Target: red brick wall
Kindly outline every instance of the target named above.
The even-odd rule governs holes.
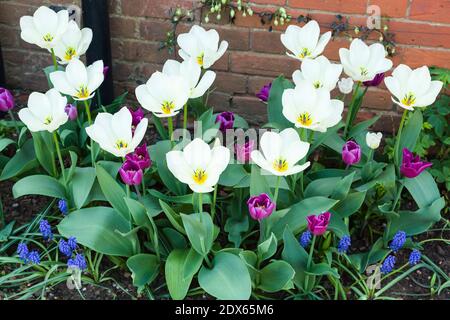
[[[365,25],[367,5],[380,5],[383,25],[388,24],[390,32],[395,33],[396,51],[393,60],[395,66],[402,62],[414,67],[435,65],[450,68],[450,0],[252,0],[253,11],[272,11],[283,5],[292,16],[307,15],[320,22],[322,32],[329,29],[330,23],[334,21],[337,13],[349,18],[350,24]],[[282,73],[289,77],[299,65],[297,61],[286,56],[279,37],[285,26],[269,32],[267,25],[262,25],[256,15],[244,17],[237,15],[234,26],[223,21],[217,22],[211,17],[209,24],[202,24],[207,28],[216,28],[223,39],[229,42],[229,50],[213,67],[217,73],[216,90],[211,96],[210,101],[216,108],[236,110],[252,121],[264,120],[261,110],[264,106],[253,96],[262,85]],[[191,8],[199,2],[195,0],[110,0],[110,9],[112,44],[114,62],[113,66],[116,94],[128,89],[133,96],[138,82],[147,80],[151,73],[160,68],[166,59],[171,57],[166,50],[158,51],[159,45],[171,28],[168,11],[172,7]],[[39,72],[42,66],[51,64],[49,56],[42,50],[26,44],[20,39],[18,25],[20,16],[32,13],[40,4],[50,4],[50,0],[0,0],[0,31],[8,81],[10,86],[42,90],[46,87]],[[384,86],[370,89],[365,100],[365,116],[383,111],[385,119],[382,123],[385,129],[390,129],[392,120],[397,120],[397,111],[392,104],[389,95]],[[350,46],[346,38],[337,38],[329,42],[324,54],[330,59],[338,62],[338,48]],[[178,29],[183,32],[189,29],[190,24],[182,23]],[[57,0],[58,3],[78,3],[81,1]],[[195,17],[195,24],[200,22],[198,10]]]

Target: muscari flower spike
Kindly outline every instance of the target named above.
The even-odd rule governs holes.
[[[69,237],[68,241],[67,242],[71,250],[76,250],[77,248],[77,239],[74,237]]]
[[[20,259],[25,263],[29,262],[28,261],[28,257],[29,251],[27,244],[26,244],[22,242],[18,244],[17,251]]]
[[[67,257],[71,257],[72,256],[72,252],[71,248],[68,243],[68,242],[62,239],[60,239],[58,247],[59,247],[59,251]]]
[[[338,246],[338,252],[342,254],[347,252],[349,248],[351,245],[351,239],[349,235],[344,235],[340,240]]]
[[[398,231],[394,236],[389,246],[390,247],[392,251],[396,252],[402,248],[406,240],[406,233],[403,231]]]
[[[58,202],[58,207],[60,211],[64,216],[68,214],[68,205],[66,200],[64,199],[60,199]]]
[[[299,240],[300,244],[303,248],[306,248],[308,246],[311,241],[312,235],[310,231],[308,230],[306,230],[306,231],[302,233]]]
[[[383,262],[382,267],[381,265],[380,271],[383,273],[381,274],[386,274],[391,273],[395,266],[396,260],[395,256],[391,255],[389,255]]]
[[[44,219],[45,220],[41,220],[39,225],[39,229],[45,241],[46,240],[52,240],[53,238],[53,234],[51,228],[51,227],[48,221]]]
[[[409,259],[409,263],[412,267],[413,266],[420,262],[421,258],[421,252],[419,250],[415,249],[410,253]]]
[[[83,271],[88,268],[87,267],[87,266],[85,258],[83,254],[76,254],[75,258],[71,259],[68,260],[67,264],[69,268],[77,268]]]
[[[40,257],[38,251],[34,250],[35,251],[31,251],[28,255],[28,261],[32,264],[39,264],[40,262]]]

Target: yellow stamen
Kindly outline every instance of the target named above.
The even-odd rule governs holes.
[[[416,98],[414,94],[410,92],[411,93],[405,94],[405,95],[401,102],[403,104],[407,106],[410,106],[414,104],[416,100]]]
[[[70,47],[69,46],[65,52],[65,57],[64,55],[65,60],[69,61],[73,58],[72,57],[76,55],[76,50],[74,48]]]
[[[118,150],[123,149],[128,147],[128,143],[124,141],[119,139],[119,140],[116,141],[115,145]]]
[[[298,55],[299,58],[303,58],[302,59],[311,55],[311,51],[307,48],[302,48],[301,52]]]
[[[204,183],[205,182],[207,178],[207,174],[206,174],[205,170],[201,169],[196,169],[193,176],[193,179],[196,183],[200,185]]]
[[[53,120],[51,116],[47,116],[44,120],[44,124],[47,125],[49,125],[52,121]]]
[[[368,71],[367,68],[364,67],[360,67],[360,75],[362,76],[366,76],[368,75]]]
[[[54,38],[54,36],[49,33],[47,34],[43,37],[43,40],[46,42],[51,42]]]
[[[175,108],[173,101],[164,101],[162,104],[161,109],[162,107],[162,112],[165,114],[171,114],[173,109]]]
[[[79,99],[88,98],[89,96],[89,91],[87,87],[88,86],[80,86],[80,87],[77,92],[76,95]]]
[[[273,167],[276,171],[281,172],[285,172],[288,168],[288,164],[286,160],[281,158],[277,159],[273,162]]]
[[[197,63],[202,67],[203,67],[204,61],[203,62],[204,58],[204,53],[202,53],[196,57]]]
[[[323,83],[322,85],[320,81],[317,81],[313,83],[313,86],[317,89],[323,87]]]
[[[311,115],[308,112],[304,112],[298,116],[297,120],[301,125],[306,126],[310,126],[312,123],[312,119]]]

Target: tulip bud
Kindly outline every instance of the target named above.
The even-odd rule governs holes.
[[[143,177],[143,171],[142,171],[137,163],[133,161],[129,160],[128,160],[123,163],[123,164],[119,170],[119,173],[123,182],[128,185],[137,185],[141,184]]]
[[[360,161],[361,157],[361,149],[359,145],[356,142],[352,141],[347,141],[344,145],[342,151],[342,158],[344,162],[348,165],[352,165],[357,163]]]
[[[400,169],[401,174],[406,177],[409,178],[414,178],[421,174],[427,168],[432,166],[432,163],[423,161],[421,161],[419,156],[414,156],[414,154],[406,148],[403,149],[403,154],[402,163]]]
[[[344,94],[348,94],[348,93],[352,92],[353,86],[354,83],[352,78],[342,78],[342,79],[338,81],[338,87],[341,93]]]
[[[307,219],[308,229],[313,235],[318,236],[323,235],[326,231],[331,217],[331,213],[330,212],[326,212],[315,216],[317,215],[310,215],[305,219]]]
[[[269,83],[265,85],[264,85],[256,95],[261,101],[266,102],[267,102],[269,97],[270,91],[272,84],[273,83]]]
[[[65,111],[68,116],[69,119],[71,120],[75,120],[77,118],[78,114],[77,109],[74,105],[70,104],[67,104],[65,108]]]
[[[379,147],[382,136],[382,133],[380,132],[376,133],[372,132],[368,132],[366,135],[366,143],[370,149],[376,149]]]
[[[255,143],[254,140],[249,140],[249,141],[243,144],[236,144],[235,147],[235,151],[237,160],[242,163],[247,163],[250,159],[250,155],[254,148]]]
[[[234,116],[233,112],[223,112],[219,114],[218,114],[216,118],[215,123],[220,122],[220,129],[222,132],[226,132],[227,129],[232,129],[234,124]]]
[[[249,212],[252,218],[259,221],[271,215],[276,207],[275,203],[273,202],[267,194],[263,193],[258,196],[252,196],[247,202]]]
[[[0,111],[6,112],[7,111],[11,110],[14,106],[14,100],[13,96],[10,91],[4,88],[0,87]]]
[[[378,86],[383,80],[385,76],[385,74],[383,73],[379,73],[375,75],[375,76],[372,80],[368,81],[364,81],[363,84],[363,85],[367,87],[374,86]]]

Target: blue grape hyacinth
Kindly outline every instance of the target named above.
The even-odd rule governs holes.
[[[391,255],[389,255],[383,262],[381,267],[380,270],[383,274],[387,274],[391,272],[395,267],[396,260],[395,256]]]
[[[26,244],[22,242],[18,244],[17,251],[20,259],[25,263],[29,262],[28,261],[28,257],[29,251],[27,244]]]
[[[77,248],[77,241],[76,237],[69,237],[68,241],[67,242],[71,250],[76,250]]]
[[[420,262],[421,258],[421,252],[419,250],[415,249],[410,253],[409,259],[409,263],[412,267],[413,266]]]
[[[306,248],[309,244],[311,242],[312,236],[311,232],[308,229],[307,231],[303,232],[300,237],[299,241],[301,246],[304,248]]]
[[[71,257],[72,255],[72,250],[70,246],[67,241],[66,241],[62,239],[59,241],[58,248],[59,246],[59,251],[63,254],[68,257]]]
[[[398,231],[394,236],[390,244],[390,247],[392,251],[396,252],[402,248],[406,241],[406,233],[403,231]]]
[[[344,235],[340,240],[338,246],[338,252],[342,254],[342,253],[346,253],[351,245],[351,239],[349,235]]]
[[[28,255],[28,261],[33,264],[39,264],[40,262],[40,257],[38,251],[34,250],[35,251],[31,251]]]
[[[69,268],[77,268],[81,270],[82,271],[86,269],[87,268],[87,264],[85,258],[83,254],[76,254],[75,258],[71,259],[68,260],[67,264]]]
[[[53,234],[51,228],[51,227],[48,221],[44,219],[45,220],[41,220],[39,225],[39,229],[45,241],[46,240],[52,240],[53,238]]]
[[[64,199],[60,199],[58,202],[58,207],[60,211],[64,216],[68,214],[68,205],[66,200]]]

